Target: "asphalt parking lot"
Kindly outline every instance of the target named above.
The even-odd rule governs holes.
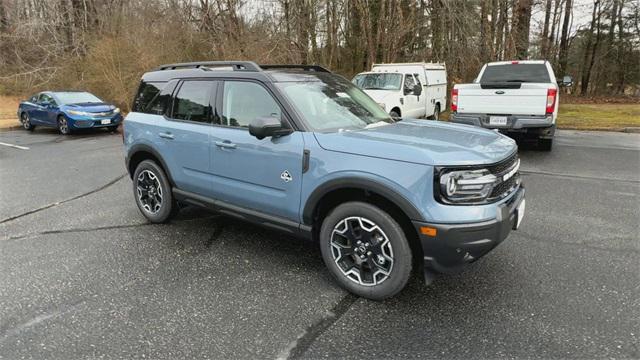
[[[331,280],[316,246],[228,218],[190,208],[168,225],[149,225],[136,208],[124,166],[121,136],[99,132],[63,137],[48,129],[38,129],[34,133],[18,130],[0,133],[0,142],[29,148],[23,149],[0,145],[0,359],[40,358],[391,358],[408,357],[437,358],[640,358],[640,134],[559,131],[553,151],[545,154],[523,146],[520,151],[527,194],[527,212],[522,226],[497,249],[459,274],[442,276],[427,288],[416,278],[399,296],[384,302],[374,302],[350,296]]]

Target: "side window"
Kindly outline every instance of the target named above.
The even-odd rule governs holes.
[[[140,85],[139,89],[133,104],[132,111],[137,112],[145,112],[149,105],[160,93],[165,84],[164,82],[146,82],[142,81]]]
[[[414,74],[415,81],[417,85],[422,86],[421,82],[419,78],[419,74]]]
[[[49,103],[53,105],[57,104],[56,103],[54,99],[50,96],[46,94],[41,94],[39,98],[38,103],[42,104],[43,103]]]
[[[268,91],[263,86],[252,82],[226,81],[224,84],[223,105],[221,125],[236,127],[248,127],[253,120],[259,117],[270,117],[282,118],[282,112],[279,106]]]
[[[173,106],[173,113],[172,118],[177,119],[205,123],[210,123],[213,116],[213,112],[211,102],[211,91],[215,82],[211,81],[184,81],[174,99]]]
[[[405,77],[404,84],[404,88],[408,90],[413,90],[415,83],[413,76],[410,74],[406,74]]]

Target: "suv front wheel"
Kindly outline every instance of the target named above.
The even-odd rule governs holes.
[[[133,180],[133,191],[137,206],[141,212],[147,219],[153,223],[162,223],[168,221],[177,212],[178,208],[177,203],[173,197],[170,184],[164,171],[153,160],[143,160],[137,167],[134,173]]]
[[[338,206],[324,219],[320,232],[320,242],[323,259],[331,273],[344,288],[357,295],[374,300],[383,300],[396,294],[402,290],[410,278],[412,263],[411,249],[404,232],[399,224],[387,213],[377,207],[367,203],[359,202],[348,202]]]

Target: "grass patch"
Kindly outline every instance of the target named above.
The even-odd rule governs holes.
[[[640,127],[640,104],[561,104],[557,122],[558,128],[588,130],[617,130],[629,127]]]

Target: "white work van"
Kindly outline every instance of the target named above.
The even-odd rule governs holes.
[[[374,64],[371,71],[358,74],[351,81],[371,97],[393,117],[419,118],[428,117],[438,120],[440,113],[446,108],[447,86],[446,64],[434,63],[394,63],[392,64]]]

